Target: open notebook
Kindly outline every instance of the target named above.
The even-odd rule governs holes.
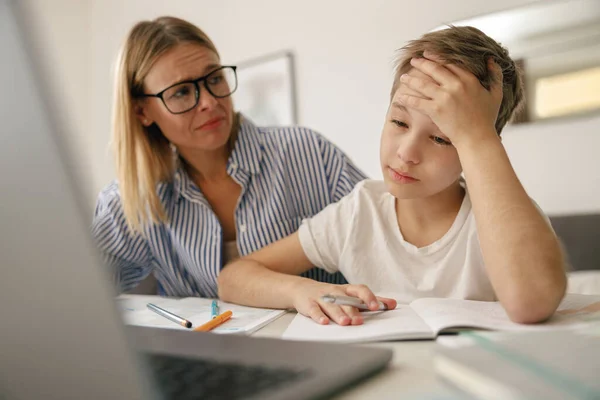
[[[600,320],[600,296],[582,295],[567,295],[556,314],[547,322],[534,325],[524,325],[511,322],[499,302],[485,302],[453,299],[425,298],[416,300],[407,305],[399,305],[395,310],[363,313],[365,324],[357,326],[340,326],[334,323],[327,325],[319,325],[303,315],[298,314],[283,334],[283,339],[316,341],[360,342],[394,340],[425,339],[434,339],[440,332],[462,329],[480,329],[514,331],[543,330],[555,329],[563,327],[570,328],[576,325],[585,324],[593,320]]]
[[[117,305],[126,324],[133,325],[183,330],[192,330],[211,319],[211,299],[192,297],[179,299],[156,296],[136,295],[122,295],[116,298]],[[215,333],[226,333],[249,334],[254,332],[284,314],[284,310],[261,309],[236,305],[219,301],[219,309],[221,313],[231,309],[233,313],[232,318],[225,323],[211,331]],[[149,302],[192,322],[192,329],[185,328],[151,311],[146,307]]]

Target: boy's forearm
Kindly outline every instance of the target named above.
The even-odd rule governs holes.
[[[250,306],[283,309],[294,308],[293,299],[295,294],[302,285],[310,284],[310,280],[302,277],[275,272],[269,269],[255,261],[248,259],[240,259],[228,265],[221,271],[218,281],[219,297],[224,301],[236,303]]]
[[[487,270],[498,297],[513,320],[520,322],[537,322],[548,317],[553,313],[565,293],[566,283],[562,253],[556,236],[536,208],[520,183],[511,165],[505,150],[497,136],[488,135],[485,139],[464,143],[457,149],[465,175],[476,221],[482,251]]]

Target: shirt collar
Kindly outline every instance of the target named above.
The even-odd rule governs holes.
[[[240,121],[240,126],[237,133],[236,141],[228,162],[227,169],[231,176],[235,174],[238,167],[251,174],[258,174],[260,171],[260,165],[262,160],[263,152],[260,130],[256,125],[240,113],[239,115]],[[190,178],[182,166],[178,166],[174,176],[173,187],[175,199],[179,199],[182,194],[188,192],[192,182]]]
[[[256,174],[260,172],[260,166],[263,153],[259,128],[240,113],[240,126],[234,147],[228,163],[228,170],[230,165],[235,168],[238,167],[252,174]]]

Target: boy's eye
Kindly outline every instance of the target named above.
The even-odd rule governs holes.
[[[436,144],[447,146],[451,145],[452,144],[448,141],[438,136],[433,136],[432,139]]]
[[[408,126],[405,122],[394,119],[392,119],[391,122],[399,127],[406,128],[408,128]]]

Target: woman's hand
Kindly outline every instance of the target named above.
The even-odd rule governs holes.
[[[376,297],[371,290],[365,285],[337,285],[314,282],[303,282],[303,284],[297,287],[292,295],[294,306],[298,312],[312,319],[317,323],[325,325],[331,320],[340,325],[361,325],[363,322],[363,318],[357,308],[349,306],[341,306],[323,301],[321,297],[325,295],[351,296],[360,299],[368,306],[370,310],[376,311],[379,307],[378,301],[384,302],[388,309],[395,309],[397,304],[396,300],[387,298]]]

